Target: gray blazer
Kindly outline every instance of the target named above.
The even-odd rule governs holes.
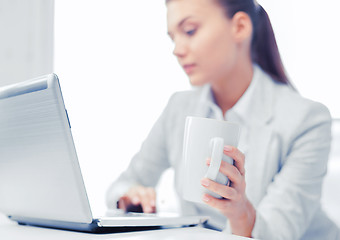
[[[340,239],[339,231],[337,227],[325,214],[321,208],[320,200],[321,196],[323,179],[327,171],[327,164],[331,140],[331,117],[327,108],[321,104],[306,99],[286,85],[275,82],[271,77],[258,67],[254,66],[256,72],[257,82],[251,98],[247,120],[243,127],[247,129],[247,136],[246,140],[248,146],[246,154],[246,194],[256,209],[256,222],[252,233],[254,238],[265,239]],[[179,196],[183,214],[208,214],[212,216],[211,225],[226,231],[230,231],[226,218],[214,209],[207,206],[187,202],[181,199],[182,165],[182,149],[185,117],[191,116],[207,117],[211,109],[200,101],[203,89],[177,93],[173,95],[163,113],[155,124],[140,150],[133,158],[128,168],[111,186],[107,194],[107,202],[110,207],[131,185],[138,184],[155,187],[162,172],[169,167],[175,168],[175,188]],[[240,147],[244,144],[240,138]]]

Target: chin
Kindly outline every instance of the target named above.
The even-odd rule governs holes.
[[[189,76],[189,79],[192,86],[199,87],[204,85],[208,83],[207,81],[201,78],[192,76]]]

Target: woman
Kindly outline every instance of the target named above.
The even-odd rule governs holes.
[[[327,217],[321,209],[320,201],[322,182],[326,170],[331,138],[331,118],[327,109],[322,105],[303,98],[294,90],[285,74],[269,19],[264,9],[252,0],[166,0],[167,8],[168,33],[175,45],[173,53],[189,77],[191,84],[200,87],[192,91],[174,94],[144,143],[139,153],[133,158],[129,167],[111,187],[108,192],[108,206],[112,208],[118,199],[118,207],[127,210],[132,206],[141,206],[144,212],[154,212],[156,195],[153,188],[164,170],[169,167],[175,168],[175,187],[180,196],[182,176],[182,141],[186,116],[196,116],[223,119],[239,123],[242,127],[239,147],[226,146],[223,153],[235,159],[235,165],[223,164],[219,171],[231,178],[232,186],[220,185],[208,179],[202,179],[201,184],[208,189],[221,195],[225,199],[217,199],[208,195],[202,196],[207,205],[194,204],[180,200],[184,214],[209,214],[212,220],[208,223],[209,227],[229,231],[235,234],[262,239],[339,239],[338,229]]]

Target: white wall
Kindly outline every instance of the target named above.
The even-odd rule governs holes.
[[[41,75],[52,72],[53,66],[53,17],[54,13],[53,4],[53,0],[0,0],[0,86],[21,81]]]

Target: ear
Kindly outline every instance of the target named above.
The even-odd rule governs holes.
[[[232,19],[232,33],[234,37],[234,40],[239,43],[242,42],[244,42],[246,40],[251,40],[253,29],[252,22],[250,16],[246,13],[241,11],[236,13],[235,13]]]

